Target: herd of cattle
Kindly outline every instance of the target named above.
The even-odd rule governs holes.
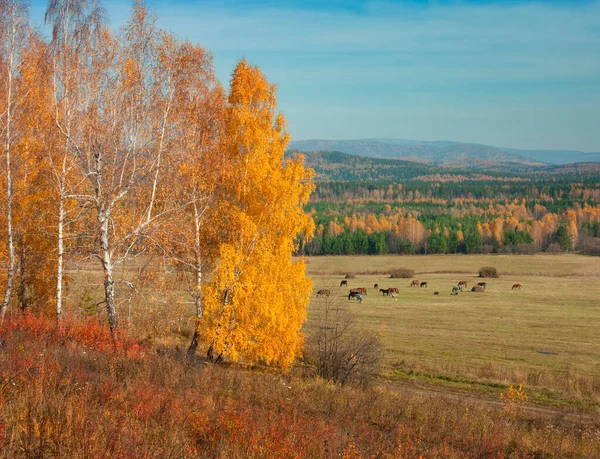
[[[364,287],[360,287],[356,288],[350,288],[348,298],[348,300],[356,299],[362,303],[363,295],[367,295],[367,289]],[[394,287],[383,289],[376,283],[373,287],[385,296],[392,296],[394,299],[398,296],[399,292],[398,288]],[[468,282],[463,280],[457,283],[452,289],[451,294],[457,295],[464,289],[468,289]],[[487,286],[487,282],[480,282],[471,288],[471,292],[484,292]],[[428,288],[427,282],[421,282],[416,279],[411,282],[410,287]],[[331,291],[327,289],[321,289],[317,291],[317,298],[330,297]],[[512,290],[520,290],[522,285],[517,283],[512,285]],[[345,279],[340,282],[340,288],[344,286],[348,286],[348,282]],[[434,295],[439,295],[439,291],[434,291]]]

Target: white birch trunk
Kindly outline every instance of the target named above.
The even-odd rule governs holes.
[[[57,235],[58,239],[57,243],[58,247],[57,262],[57,269],[56,273],[57,277],[56,292],[56,316],[59,323],[62,318],[62,295],[63,279],[64,267],[63,263],[64,251],[64,230],[65,206],[64,189],[61,189],[59,199],[58,230]]]
[[[200,231],[201,227],[200,222],[201,217],[198,211],[197,204],[194,200],[195,241],[196,257],[196,280],[194,296],[194,301],[196,312],[196,317],[194,333],[189,349],[188,347],[187,355],[189,359],[195,354],[199,340],[199,330],[198,332],[199,323],[203,315],[203,305],[202,290],[203,274],[202,265],[201,246]]]
[[[98,216],[100,235],[100,257],[104,274],[104,283],[105,299],[110,330],[113,343],[118,341],[117,331],[119,326],[115,303],[114,281],[113,274],[113,266],[110,248],[109,237],[109,224],[110,216],[106,211],[101,211]]]
[[[14,59],[14,41],[16,32],[14,22],[13,24],[13,33],[11,47],[9,51],[9,60],[7,64],[7,88],[6,101],[7,105],[5,126],[5,151],[6,173],[7,186],[6,197],[6,205],[8,256],[7,280],[5,293],[3,301],[0,307],[0,324],[2,324],[10,301],[14,276],[15,262],[15,257],[14,238],[12,224],[12,200],[13,196],[12,189],[11,143],[12,129],[12,99]]]

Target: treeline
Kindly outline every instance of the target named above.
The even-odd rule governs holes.
[[[0,280],[3,287],[0,308],[0,329],[9,306],[55,315],[60,322],[65,312],[66,255],[77,254],[96,260],[103,274],[103,303],[115,344],[119,339],[119,304],[127,303],[136,292],[136,279],[119,279],[114,268],[139,254],[160,256],[189,274],[188,297],[194,305],[197,327],[189,350],[192,354],[202,339],[216,359],[230,357],[288,366],[299,353],[303,339],[300,332],[311,290],[302,261],[291,261],[298,234],[312,235],[312,221],[302,210],[314,185],[300,158],[283,159],[289,139],[283,116],[276,113],[276,89],[257,68],[242,60],[234,67],[228,93],[215,78],[211,54],[204,49],[156,27],[156,16],[139,1],[135,1],[129,21],[115,34],[106,23],[102,2],[50,0],[45,18],[53,34],[49,41],[35,32],[29,21],[28,4],[21,0],[0,0],[0,128],[2,151],[0,167]]]
[[[577,204],[582,205],[586,204],[593,205],[600,203],[600,178],[597,174],[583,177],[575,174],[564,174],[552,178],[545,176],[537,177],[521,176],[505,177],[483,180],[473,179],[472,173],[467,179],[454,181],[418,180],[408,180],[400,182],[385,182],[375,181],[371,182],[355,181],[318,182],[317,187],[311,198],[311,203],[373,203],[405,203],[416,202],[420,205],[437,204],[460,205],[465,202],[471,202],[477,206],[508,202],[525,199],[527,206],[532,207],[539,203],[557,212],[561,212]]]
[[[318,182],[344,182],[383,183],[396,183],[411,180],[442,183],[447,182],[484,181],[514,182],[519,181],[565,181],[569,183],[584,181],[597,181],[600,163],[577,163],[568,165],[548,166],[533,166],[517,163],[500,163],[492,161],[480,160],[462,165],[447,165],[395,159],[374,158],[348,154],[336,151],[314,151],[302,153],[306,156],[306,164],[315,170],[315,177]]]
[[[315,237],[303,246],[304,253],[311,255],[377,254],[496,253],[522,253],[576,251],[592,254],[600,254],[600,206],[578,205],[561,213],[556,213],[539,204],[530,207],[525,200],[510,203],[490,205],[445,205],[429,203],[414,203],[403,206],[378,203],[346,204],[320,203],[307,206],[311,210],[317,228]]]

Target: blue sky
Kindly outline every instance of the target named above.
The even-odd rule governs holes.
[[[159,25],[212,51],[217,74],[225,85],[237,60],[244,57],[261,68],[271,82],[279,84],[278,103],[288,122],[288,129],[295,140],[314,138],[340,139],[390,137],[426,140],[455,140],[518,148],[600,150],[600,0],[508,1],[413,0],[400,2],[323,0],[299,1],[288,0],[272,1],[170,1],[154,0],[147,2],[159,15]],[[105,1],[111,23],[117,27],[128,18],[130,2]],[[33,1],[32,19],[41,25],[46,2]]]

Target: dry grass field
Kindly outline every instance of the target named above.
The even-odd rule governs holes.
[[[570,256],[454,257],[350,257],[309,259],[308,267],[316,288],[332,288],[329,306],[353,311],[358,327],[379,336],[384,346],[379,382],[367,388],[337,385],[314,375],[313,367],[298,365],[290,375],[242,365],[207,365],[200,355],[192,364],[183,357],[192,332],[191,307],[184,274],[150,259],[120,267],[120,280],[142,273],[135,292],[122,280],[117,288],[121,323],[126,332],[120,347],[114,349],[104,318],[98,323],[93,316],[103,314],[99,270],[83,261],[71,262],[68,315],[92,316],[86,319],[67,317],[59,330],[52,319],[11,310],[3,327],[7,342],[0,352],[0,458],[33,457],[402,457],[410,458],[519,457],[559,458],[600,457],[599,305],[598,259]],[[450,295],[450,288],[459,280],[476,282],[475,272],[484,264],[499,267],[500,279],[489,279],[487,292]],[[409,288],[411,279],[391,279],[384,273],[398,267],[414,268],[418,279],[429,283],[429,289]],[[347,300],[347,290],[338,284],[347,271],[355,274],[349,285],[370,288],[362,304]],[[316,319],[325,301],[313,295],[305,330],[308,337],[320,326]],[[373,290],[374,282],[385,288],[395,286],[401,291],[397,300],[382,296]],[[521,291],[510,290],[514,281],[524,285]],[[508,387],[523,384],[523,390]]]
[[[431,256],[321,257],[309,259],[308,271],[315,284],[315,292],[322,288],[329,288],[338,305],[350,309],[361,326],[379,335],[385,349],[383,373],[393,378],[426,380],[464,388],[499,389],[506,384],[523,384],[533,390],[536,399],[559,404],[569,402],[595,410],[600,403],[600,258],[575,255],[471,255],[467,256],[429,255]],[[411,279],[390,279],[388,273],[395,268],[409,268],[415,271],[415,279],[428,282],[428,288],[410,288]],[[319,308],[323,307],[324,299],[312,298],[306,330],[308,334],[315,328]],[[369,290],[362,304],[347,299],[348,288],[365,287]],[[481,266],[495,266],[500,274],[499,279],[479,279],[477,273]],[[398,287],[399,298],[385,297],[373,288],[376,282],[380,288]],[[468,291],[451,296],[451,288],[461,280],[469,282]],[[481,281],[487,281],[485,293],[471,293],[470,287]],[[347,272],[357,276],[348,280],[348,287],[338,287]],[[511,290],[513,283],[522,283],[522,290]]]
[[[571,406],[598,411],[600,404],[600,258],[564,254],[560,255],[466,255],[314,257],[308,259],[308,273],[315,283],[304,333],[311,335],[318,325],[317,318],[325,300],[316,298],[316,292],[323,288],[330,289],[336,307],[348,308],[353,314],[359,327],[377,335],[384,347],[381,375],[394,381],[424,383],[491,393],[495,397],[509,385],[525,384],[532,401]],[[186,348],[191,337],[193,312],[190,294],[185,288],[185,274],[158,267],[151,276],[150,268],[160,266],[159,259],[130,264],[120,269],[121,278],[142,272],[144,281],[140,283],[132,301],[128,301],[130,290],[125,283],[117,287],[122,326],[129,332],[152,345]],[[95,265],[80,262],[71,264],[68,310],[84,315],[103,314],[101,274]],[[471,286],[482,280],[476,276],[482,266],[495,266],[500,274],[499,279],[485,279],[488,287],[484,293],[470,293]],[[428,288],[410,288],[411,279],[390,279],[389,272],[397,268],[409,268],[415,271],[415,278],[428,283]],[[338,287],[347,272],[357,277],[348,280],[349,287],[366,287],[368,291],[362,304],[347,299],[348,287]],[[386,297],[372,288],[376,282],[380,288],[398,287],[399,298]],[[451,289],[460,279],[469,282],[468,291],[451,296]],[[514,283],[522,284],[522,290],[510,290]]]

